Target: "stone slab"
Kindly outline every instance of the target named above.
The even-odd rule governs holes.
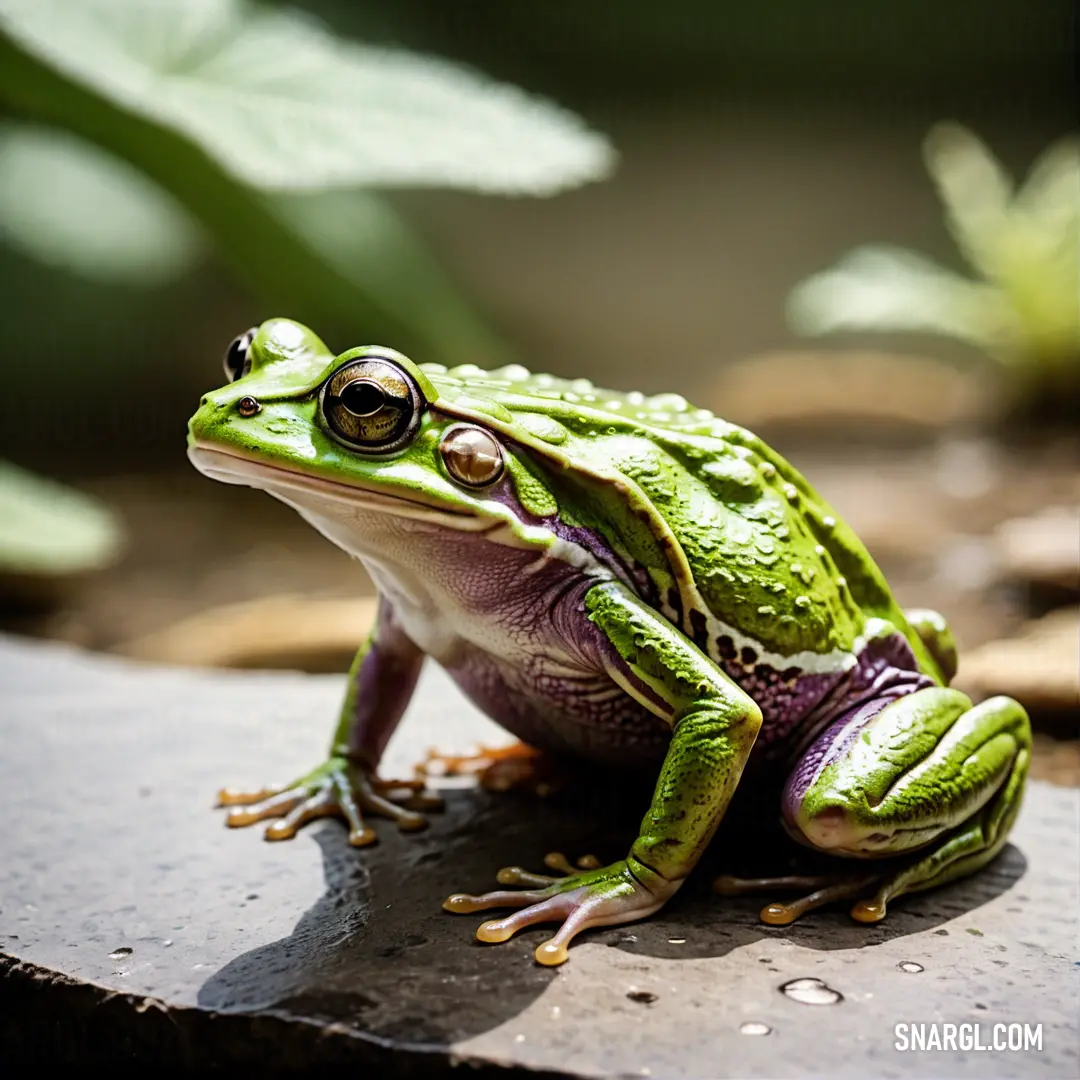
[[[713,897],[707,867],[658,915],[640,924],[593,933],[557,971],[534,966],[530,956],[543,930],[491,948],[471,940],[479,917],[453,917],[439,909],[445,894],[488,887],[499,865],[537,865],[548,849],[616,858],[630,841],[647,794],[623,781],[595,778],[548,799],[453,789],[427,832],[409,837],[383,826],[378,847],[352,851],[338,822],[320,823],[289,844],[266,844],[256,830],[227,831],[210,805],[217,786],[289,777],[320,759],[343,687],[340,677],[163,669],[0,636],[0,1048],[0,1061],[137,1062],[195,1067],[259,1065],[266,1069],[334,1062],[393,1069],[397,1075],[434,1076],[465,1062],[482,1075],[517,1066],[552,1076],[774,1077],[1077,1076],[1078,1070],[1078,791],[1033,783],[1010,847],[977,878],[903,901],[875,928],[853,924],[844,911],[824,911],[782,930],[758,922],[759,899]],[[451,750],[504,739],[431,664],[389,753],[389,769],[406,770],[432,743]],[[1042,1024],[1042,1050],[1025,1052],[897,1051],[894,1024],[979,1023],[986,1042],[995,1023]],[[746,832],[758,817],[747,796],[709,854],[716,870],[775,870],[791,854],[773,834]],[[833,1005],[795,1001],[779,988],[796,979],[818,979],[843,997]]]

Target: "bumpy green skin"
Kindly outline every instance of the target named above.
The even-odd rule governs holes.
[[[541,962],[560,963],[570,936],[587,926],[627,921],[655,911],[691,871],[724,814],[762,723],[762,708],[720,668],[714,648],[721,633],[777,669],[816,673],[842,672],[866,643],[899,633],[906,639],[927,687],[895,700],[870,719],[854,743],[810,777],[793,776],[786,824],[801,840],[836,854],[862,858],[919,850],[907,868],[885,880],[863,915],[880,918],[888,898],[969,872],[999,851],[1020,801],[1030,743],[1027,717],[1017,703],[998,698],[974,708],[965,696],[944,687],[955,670],[955,646],[944,620],[930,611],[905,617],[861,542],[792,466],[754,435],[672,395],[621,394],[512,367],[489,372],[466,366],[448,370],[378,348],[411,375],[428,407],[411,442],[390,456],[359,453],[336,442],[319,410],[318,390],[338,367],[373,350],[354,349],[335,357],[310,330],[280,318],[261,325],[251,346],[251,373],[207,396],[191,424],[191,446],[215,448],[271,468],[323,479],[504,526],[520,547],[557,552],[554,534],[537,519],[596,533],[656,599],[655,609],[625,585],[603,580],[585,592],[585,613],[622,663],[611,675],[633,696],[672,725],[671,741],[648,813],[627,860],[523,893],[451,898],[452,911],[532,902],[527,911],[481,928],[483,940],[501,940],[530,922],[566,919]],[[415,679],[420,653],[389,623],[382,625],[358,655],[327,768],[300,784],[306,798],[323,798],[330,775],[357,842],[367,842],[355,800],[349,806],[348,768],[373,769]],[[518,502],[533,520],[520,520],[510,508],[452,480],[439,449],[447,429],[462,422],[485,428],[500,444]],[[407,691],[376,703],[387,719],[357,718],[380,683],[364,673],[377,660]],[[323,800],[286,818],[285,834],[328,804]],[[257,398],[259,413],[244,417],[236,406],[245,397]],[[365,807],[380,807],[378,796],[365,788]]]
[[[943,672],[894,600],[881,573],[854,533],[788,462],[751,433],[669,393],[649,398],[593,388],[586,380],[563,380],[511,368],[488,373],[458,367],[447,372],[431,364],[421,366],[439,393],[440,406],[531,449],[532,500],[538,514],[555,505],[563,521],[597,528],[628,562],[646,568],[661,598],[676,589],[683,614],[696,609],[734,628],[779,655],[852,649],[870,618],[882,618],[907,636],[923,670],[938,682]]]
[[[936,687],[902,698],[878,714],[847,754],[824,769],[802,803],[799,818],[804,833],[812,836],[815,821],[842,809],[847,829],[846,841],[829,845],[838,854],[863,855],[873,850],[872,837],[888,831],[887,855],[923,846],[939,832],[942,822],[928,814],[928,806],[948,807],[950,826],[971,817],[1001,789],[1004,780],[1017,766],[1018,753],[1026,761],[1030,748],[1030,732],[1025,711],[1010,698],[992,698],[973,708],[969,697],[956,690]]]
[[[903,869],[883,878],[873,899],[856,906],[852,913],[866,922],[883,918],[890,898],[933,887],[972,873],[991,860],[1003,847],[1020,805],[1030,759],[1031,737],[1028,715],[1018,703],[1006,697],[993,697],[973,707],[966,695],[948,688],[931,688],[903,697],[879,712],[847,752],[826,767],[807,791],[792,822],[799,837],[834,854],[864,858],[917,852]]]

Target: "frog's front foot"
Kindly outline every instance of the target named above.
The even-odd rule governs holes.
[[[265,830],[265,839],[273,841],[291,839],[306,824],[321,817],[340,816],[346,821],[349,831],[349,844],[364,847],[376,841],[376,832],[364,822],[364,813],[391,819],[404,831],[415,831],[425,827],[428,821],[421,811],[441,809],[442,800],[426,793],[423,780],[384,780],[342,756],[334,756],[292,784],[247,792],[222,789],[218,794],[218,807],[234,807],[226,817],[228,827],[245,827],[267,819],[277,819]]]
[[[503,868],[498,875],[500,884],[534,886],[522,891],[501,890],[479,895],[455,894],[444,902],[443,909],[455,913],[470,913],[498,907],[520,908],[511,915],[483,923],[475,933],[478,940],[488,943],[503,943],[520,930],[533,925],[551,922],[562,923],[557,932],[535,950],[535,958],[540,965],[553,966],[567,961],[569,943],[578,933],[589,928],[622,924],[642,919],[656,912],[677,889],[681,882],[671,882],[650,871],[633,858],[600,868],[590,856],[578,863],[587,868],[576,872],[562,856],[555,854],[545,860],[549,867],[569,872],[564,878],[533,874],[516,867]]]

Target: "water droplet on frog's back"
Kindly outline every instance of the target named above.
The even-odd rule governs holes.
[[[807,977],[791,980],[781,985],[779,989],[786,996],[793,1000],[804,1004],[815,1005],[825,1005],[836,1004],[843,1001],[843,995],[830,987],[818,978]]]
[[[119,960],[131,956],[133,953],[133,949],[129,947],[119,947],[108,954],[110,959]]]
[[[912,961],[902,961],[897,964],[898,969],[907,973],[918,973],[924,971],[924,967],[922,965]]]

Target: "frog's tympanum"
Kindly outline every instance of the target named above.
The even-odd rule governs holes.
[[[233,342],[225,361],[231,384],[206,396],[190,424],[189,455],[198,469],[214,479],[266,489],[366,567],[379,592],[378,620],[356,657],[327,760],[285,789],[221,793],[233,826],[274,818],[266,836],[284,840],[316,816],[341,815],[356,846],[376,838],[367,817],[386,816],[408,831],[425,825],[420,784],[397,785],[376,775],[380,757],[410,700],[424,656],[434,657],[479,708],[533,749],[616,767],[653,769],[656,789],[626,858],[555,877],[504,869],[500,883],[526,887],[446,899],[447,910],[518,909],[479,928],[479,939],[496,943],[537,922],[561,924],[535,956],[543,964],[561,964],[573,937],[586,928],[626,923],[653,914],[678,890],[710,841],[750,761],[783,770],[777,810],[787,831],[804,845],[854,861],[848,878],[717,882],[718,891],[802,885],[807,896],[764,908],[762,919],[780,925],[825,902],[850,897],[856,920],[879,921],[891,899],[972,873],[1001,851],[1020,804],[1030,750],[1029,719],[1016,701],[999,696],[976,705],[948,684],[957,663],[951,634],[940,615],[900,609],[862,543],[790,464],[753,434],[671,394],[618,393],[509,366],[495,371],[415,363],[391,349],[364,345],[335,356],[314,333],[292,321],[274,318]],[[887,856],[888,872],[874,872],[875,861]]]

